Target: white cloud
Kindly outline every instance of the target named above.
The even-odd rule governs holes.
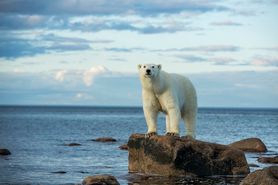
[[[93,67],[88,70],[86,70],[83,74],[83,82],[84,82],[87,87],[88,85],[88,87],[92,85],[96,76],[110,72],[109,71],[106,67],[99,65],[97,66]]]
[[[252,65],[259,66],[276,66],[274,67],[278,66],[278,58],[274,57],[271,57],[261,56],[259,57],[255,57],[251,62]]]
[[[77,93],[76,95],[76,99],[77,97],[79,99],[84,97],[84,93]]]
[[[61,70],[57,72],[56,73],[54,77],[54,79],[60,82],[63,82],[65,78],[65,74],[68,72],[65,70]]]

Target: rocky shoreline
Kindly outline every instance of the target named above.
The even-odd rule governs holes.
[[[248,166],[259,167],[257,164],[248,164],[246,160],[244,152],[262,153],[267,151],[265,144],[258,138],[251,138],[245,139],[226,145],[204,142],[185,137],[163,136],[153,136],[147,139],[144,134],[132,134],[129,139],[128,143],[118,147],[122,150],[128,150],[129,154],[129,162],[128,167],[130,174],[128,181],[134,184],[195,184],[200,184],[209,185],[218,184],[263,185],[267,184],[274,185],[278,184],[278,166],[273,166],[257,170],[251,173]],[[91,185],[100,183],[107,184],[118,184],[117,178],[109,175],[89,176],[84,179],[82,185]],[[273,157],[260,157],[257,162],[270,163],[276,163],[277,156]]]
[[[125,178],[129,184],[151,184],[155,185],[178,184],[201,184],[205,185],[222,184],[247,185],[251,184],[256,185],[262,185],[267,184],[274,185],[278,184],[278,169],[277,162],[278,156],[266,156],[267,146],[258,138],[249,138],[234,142],[228,145],[223,145],[201,141],[186,137],[164,136],[153,136],[148,138],[143,134],[132,134],[129,139],[127,144],[122,143],[118,148],[121,150],[127,150],[129,155],[128,169],[129,173]],[[118,185],[119,183],[116,177],[106,174],[102,175],[100,174],[96,176],[87,176],[82,183],[84,185],[104,184],[111,185]],[[246,152],[249,153],[251,152],[260,154],[256,161],[262,164],[266,163],[275,166],[266,167],[261,170],[257,164],[248,164],[245,157]],[[103,137],[101,138],[92,139],[89,141],[99,142],[103,143],[107,142],[118,143],[117,139],[109,137]],[[13,155],[9,150],[4,148],[0,150],[0,155],[5,156]],[[67,143],[62,146],[74,147],[83,145],[79,143]],[[62,175],[68,173],[65,171],[55,171],[50,173]],[[254,167],[258,169],[250,173],[249,167]]]

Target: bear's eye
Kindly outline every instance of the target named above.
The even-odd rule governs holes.
[[[151,67],[154,68],[154,66]]]
[[[145,68],[146,68],[146,66],[142,66]]]

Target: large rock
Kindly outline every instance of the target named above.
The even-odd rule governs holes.
[[[276,157],[260,157],[258,158],[258,162],[265,163],[271,163],[278,164],[278,156],[274,156]]]
[[[2,148],[1,150],[0,148],[0,155],[10,155],[12,153],[7,149]]]
[[[97,175],[95,176],[89,176],[85,178],[82,182],[82,185],[120,185],[116,178],[114,176],[108,175]]]
[[[264,143],[258,138],[246,138],[248,139],[244,139],[230,144],[229,146],[231,146],[239,149],[246,152],[266,152],[267,150],[267,149]]]
[[[268,167],[261,170],[257,170],[251,173],[246,177],[243,180],[240,184],[241,185],[278,185],[278,166],[270,166],[272,167]]]
[[[137,172],[151,174],[157,174],[167,176],[173,176],[196,175],[200,176],[219,175],[245,175],[249,173],[249,167],[242,151],[228,146],[200,141],[185,137],[180,138],[172,136],[153,136],[146,139],[144,134],[134,134],[130,136],[128,144],[129,152],[129,165],[128,167],[130,172]]]

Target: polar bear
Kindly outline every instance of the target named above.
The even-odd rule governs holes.
[[[148,130],[146,136],[150,137],[157,134],[157,117],[159,112],[162,112],[166,114],[166,135],[173,136],[179,136],[179,124],[181,117],[185,123],[187,134],[185,135],[195,138],[195,126],[197,111],[197,97],[195,89],[193,85],[189,79],[183,76],[176,74],[171,74],[161,70],[161,65],[149,64],[139,64],[138,67],[140,79],[142,87],[142,91],[143,107],[145,117],[147,124]]]

